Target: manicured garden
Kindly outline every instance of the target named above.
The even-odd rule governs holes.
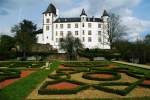
[[[15,81],[11,83],[0,89],[0,100],[21,100],[28,99],[26,100],[41,99],[65,99],[63,100],[70,99],[102,99],[121,100],[119,99],[128,100],[132,99],[137,100],[149,100],[150,98],[150,71],[146,69],[138,68],[121,64],[109,62],[110,61],[102,61],[82,62],[59,62],[55,61],[50,65],[49,69],[39,69],[41,68],[35,69],[30,67],[22,68],[16,67],[18,68],[1,68],[0,70],[0,74],[1,82],[8,82],[8,80],[13,80]],[[6,84],[8,83],[2,83],[4,84],[2,85]],[[5,77],[6,78],[1,78],[1,77]]]
[[[58,69],[57,69],[55,73],[51,74],[49,74],[47,79],[34,90],[31,93],[27,98],[28,99],[93,99],[115,99],[113,100],[120,99],[126,99],[128,100],[136,98],[137,100],[139,99],[146,100],[150,99],[150,83],[149,85],[150,79],[150,74],[149,70],[137,68],[131,66],[121,65],[116,63],[106,62],[99,62],[93,61],[95,62],[62,62]]]
[[[23,73],[21,76],[24,77],[11,84],[0,90],[0,100],[24,100],[34,88],[36,88],[37,85],[45,79],[48,75],[49,74],[56,69],[59,64],[59,62],[55,62],[50,66],[52,67],[51,70],[46,70],[44,69],[40,70],[42,69],[37,70],[26,77],[25,76],[30,73],[24,72]]]

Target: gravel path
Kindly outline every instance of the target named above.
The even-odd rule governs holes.
[[[119,63],[129,65],[142,68],[149,69],[150,69],[150,66],[146,65],[138,64],[131,63],[122,61],[114,61],[112,62]]]

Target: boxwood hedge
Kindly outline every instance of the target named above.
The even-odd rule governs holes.
[[[111,70],[98,70],[100,71],[96,71],[84,73],[82,77],[86,79],[92,80],[103,81],[110,81],[117,80],[121,78],[121,75],[120,74],[116,72],[112,72]],[[112,74],[113,77],[111,78],[101,78],[93,77],[89,76],[92,74]]]
[[[71,80],[57,80],[55,81],[46,81],[41,87],[38,91],[38,94],[44,95],[55,94],[75,94],[82,90],[86,89],[90,86],[83,83],[77,81]],[[62,90],[52,89],[47,89],[45,88],[49,85],[60,83],[61,82],[67,82],[75,84],[80,85],[80,86],[74,89],[73,89],[67,90],[69,89],[65,90],[67,89]]]

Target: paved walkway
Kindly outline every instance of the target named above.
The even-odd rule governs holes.
[[[138,67],[148,69],[150,69],[150,66],[146,65],[138,64],[126,62],[120,61],[112,61],[118,63],[125,64]]]

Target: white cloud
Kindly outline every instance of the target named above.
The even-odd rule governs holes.
[[[128,37],[132,40],[134,41],[135,40],[138,38],[142,38],[140,34],[141,33],[149,29],[150,27],[150,21],[148,21],[136,18],[137,17],[130,16],[126,16],[122,18],[123,23],[128,27]]]
[[[3,7],[8,9],[5,10],[11,10],[11,12],[13,15],[18,14],[19,8],[22,8],[25,13],[25,10],[29,10],[30,9],[34,11],[33,9],[37,10],[36,9],[36,7],[44,7],[44,11],[49,3],[53,3],[60,11],[60,16],[63,17],[79,17],[80,14],[82,9],[85,8],[86,11],[88,16],[93,16],[100,17],[104,9],[109,10],[116,13],[120,15],[123,22],[128,28],[129,37],[133,39],[133,37],[140,36],[140,32],[141,33],[149,28],[150,24],[150,21],[143,20],[138,18],[133,15],[133,8],[139,5],[142,0],[6,0],[1,0],[3,1],[5,5],[0,4],[0,9]],[[31,11],[26,11],[29,15],[34,17],[31,13]],[[12,9],[15,9],[14,14],[13,13]],[[20,15],[24,17],[24,13],[23,12],[23,14]],[[37,23],[43,22],[41,21],[37,21]],[[8,5],[8,1],[11,3],[9,4]],[[26,14],[25,16],[27,16]],[[40,15],[39,17],[41,17]],[[6,30],[8,30],[7,28]]]

